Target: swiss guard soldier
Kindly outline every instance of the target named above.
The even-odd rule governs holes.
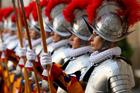
[[[40,33],[40,29],[38,21],[37,9],[36,4],[33,0],[33,2],[31,2],[30,7],[32,7],[31,13],[31,17],[30,21],[31,25],[30,23],[30,29],[31,33],[30,33],[32,40],[32,42],[33,50],[28,50],[27,48],[27,51],[26,56],[28,61],[27,61],[25,66],[29,69],[32,69],[33,66],[32,62],[29,60],[35,60],[35,64],[34,62],[37,71],[39,75],[38,76],[37,78],[41,80],[42,78],[41,74],[42,70],[42,68],[40,64],[39,55],[40,55],[42,50],[41,43]],[[47,34],[49,35],[50,31],[50,28],[49,30],[47,26],[45,26],[46,25],[48,24],[47,20],[48,21],[46,17],[45,19],[46,15],[45,17],[44,13],[42,13],[45,20],[44,19],[44,23],[46,33]],[[48,44],[48,42],[51,43],[52,41],[52,39],[50,38],[46,40],[47,42]],[[33,79],[34,77],[33,73],[34,74],[32,71],[31,79],[33,80],[33,83],[35,79]],[[40,81],[39,81],[39,82],[43,83]],[[38,34],[39,36],[36,35]],[[35,52],[34,50],[35,48]]]
[[[134,1],[124,0],[103,0],[105,1],[100,1],[102,2],[98,7],[94,8],[89,8],[91,9],[89,10],[94,12],[90,12],[88,16],[93,18],[95,20],[89,20],[90,24],[92,22],[94,23],[92,25],[88,24],[90,30],[92,34],[91,38],[89,39],[91,43],[91,45],[95,51],[91,54],[90,59],[93,65],[87,70],[85,75],[83,81],[88,81],[87,87],[86,88],[85,93],[129,93],[133,92],[130,90],[135,86],[133,74],[131,66],[128,61],[124,58],[120,56],[122,50],[118,47],[116,43],[121,40],[125,38],[129,33],[130,35],[129,28],[135,23],[140,20],[140,16],[138,8],[140,8],[140,4],[135,0]],[[95,5],[93,2],[93,6]]]
[[[54,34],[51,37],[53,41],[54,42],[49,43],[48,46],[48,51],[50,51],[53,57],[53,60],[55,60],[54,62],[58,63],[60,64],[64,62],[62,61],[60,55],[59,57],[59,53],[68,48],[69,47],[68,43],[69,45],[68,38],[70,37],[71,33],[67,31],[67,29],[62,27],[62,25],[66,26],[67,27],[71,25],[67,23],[69,22],[67,22],[65,21],[63,16],[62,15],[62,11],[65,6],[65,4],[69,3],[69,1],[64,1],[64,2],[57,0],[56,1],[50,0],[48,3],[48,4],[45,11],[45,15],[47,15],[48,16],[50,20],[47,21],[50,21],[51,20],[53,25],[52,27],[51,25],[51,21],[48,25],[48,22],[47,25],[44,27],[48,26],[47,27],[54,32],[51,32]],[[46,70],[43,70],[43,71],[42,75],[45,76],[46,76]],[[44,21],[46,22],[46,18]],[[48,44],[48,39],[47,42]],[[47,90],[47,85],[46,88]],[[50,17],[51,14],[51,18]],[[30,54],[29,56],[31,56]],[[58,24],[60,25],[57,25]]]
[[[17,31],[16,26],[15,20],[16,21],[14,17],[16,17],[14,15],[13,8],[12,7],[6,8],[5,12],[6,11],[8,11],[4,13],[5,18],[4,16],[5,20],[3,21],[5,22],[5,26],[4,26],[6,31],[7,31],[9,36],[7,37],[2,38],[4,39],[4,43],[5,43],[7,48],[11,50],[14,50],[14,52],[16,48],[18,43],[17,42],[17,36],[16,33],[17,33],[16,29]]]
[[[72,75],[76,75],[77,79],[79,80],[81,76],[85,71],[89,65],[91,65],[89,61],[89,56],[92,51],[91,45],[90,47],[89,45],[88,38],[90,37],[91,33],[86,30],[88,30],[87,26],[82,17],[87,15],[86,14],[86,13],[84,9],[83,10],[81,9],[86,7],[83,4],[82,6],[83,1],[79,2],[75,1],[77,0],[72,0],[72,2],[67,5],[63,12],[64,13],[64,17],[65,17],[67,21],[73,23],[73,28],[68,30],[73,34],[70,38],[69,41],[72,47],[70,48],[72,49],[67,49],[61,53],[59,54],[62,55],[65,57],[65,61],[62,67],[66,74]],[[64,92],[60,89],[58,89],[57,93],[62,93]],[[73,15],[75,18],[76,19],[71,19],[72,17]],[[69,15],[70,14],[72,15]],[[67,52],[68,51],[70,52]]]
[[[39,55],[39,53],[40,53],[42,48],[41,45],[40,30],[38,22],[37,10],[35,2],[33,0],[33,6],[31,6],[35,8],[33,9],[32,10],[30,14],[30,18],[29,21],[30,27],[29,27],[31,39],[33,48],[33,50],[28,49],[27,51],[31,51],[31,52],[35,54],[33,55]],[[30,61],[27,61],[25,65],[25,67],[30,68],[28,69],[32,68],[32,63],[31,65]],[[35,61],[36,59],[34,57],[26,56],[27,58],[27,60],[31,60],[33,58]]]
[[[5,92],[9,90],[10,89],[12,89],[12,86],[14,82],[14,79],[17,73],[15,73],[15,68],[18,62],[19,58],[15,53],[15,47],[16,49],[18,42],[17,44],[16,30],[15,17],[13,12],[13,8],[12,7],[9,7],[2,9],[3,13],[4,25],[4,32],[2,32],[2,38],[4,42],[1,43],[0,48],[0,56],[1,54],[0,60],[3,70],[3,75],[4,85],[2,85],[4,89],[3,88],[4,92]],[[10,88],[5,88],[8,87]],[[9,37],[6,37],[7,36]]]
[[[63,8],[67,5],[66,4],[70,2],[70,0],[62,1],[64,0],[60,1],[62,0],[51,0],[47,2],[49,3],[48,4],[45,11],[46,11],[46,15],[48,16],[50,23],[49,25],[48,23],[49,28],[54,32],[51,33],[53,33],[52,35],[53,43],[49,44],[48,47],[48,51],[51,52],[53,59],[53,61],[57,63],[61,64],[63,63],[62,59],[63,60],[59,55],[60,52],[68,48],[69,48],[69,47],[68,43],[69,45],[68,39],[70,36],[71,35],[70,32],[66,31],[68,30],[63,27],[63,26],[67,27],[65,28],[70,27],[70,24],[64,20],[64,18],[62,14],[62,12]]]
[[[47,0],[42,0],[40,3],[42,10],[42,15],[44,27],[44,31],[45,29],[47,40],[46,38],[47,45],[48,45],[53,42],[51,35],[52,30],[49,28],[48,24],[50,24],[49,19],[47,15],[46,10],[48,2]]]
[[[87,41],[91,34],[86,30],[88,30],[86,24],[82,18],[82,17],[85,13],[82,11],[77,9],[77,11],[75,13],[76,17],[75,21],[76,21],[73,26],[73,31],[70,31],[70,32],[74,34],[70,37],[69,41],[72,47],[71,49],[65,49],[65,50],[60,52],[59,55],[59,57],[63,56],[66,61],[64,64],[64,66],[62,68],[65,70],[66,74],[73,75],[78,75],[77,78],[77,79],[81,76],[80,74],[83,73],[86,68],[89,64],[88,59],[89,61],[89,56],[88,51],[90,54],[91,50],[91,48],[92,47],[88,46],[88,42]],[[41,63],[43,67],[46,66],[47,62],[48,59],[48,62],[51,62],[50,54],[45,54],[41,56]],[[76,93],[80,93],[81,91],[81,87],[79,88],[76,87],[74,88],[78,90],[76,91],[75,92]],[[75,7],[75,5],[73,5],[68,7],[72,7],[71,8],[70,10],[74,11]],[[63,93],[63,91],[59,89],[59,90],[56,92]],[[57,69],[53,68],[52,69],[57,71]],[[56,76],[57,78],[57,75],[54,74],[54,78]],[[74,89],[70,91],[73,91],[72,93],[74,93],[74,90]],[[65,91],[69,91],[71,90],[69,89]],[[65,28],[68,30],[69,31],[69,28]],[[62,25],[62,27],[66,27],[64,26]],[[78,9],[80,7],[79,5]],[[61,67],[60,69],[62,70]],[[69,4],[71,5],[71,3]],[[67,13],[69,13],[68,11]],[[53,60],[52,62],[54,62]],[[79,73],[79,76],[78,74]]]
[[[135,1],[124,1],[101,1],[97,2],[100,4],[95,4],[95,2],[93,2],[90,7],[89,11],[94,11],[89,13],[88,18],[90,23],[93,22],[93,26],[87,23],[90,31],[91,31],[92,35],[90,39],[88,40],[91,40],[91,45],[95,51],[90,57],[90,62],[92,62],[92,64],[86,72],[83,78],[83,82],[88,80],[88,83],[85,92],[88,93],[96,93],[100,92],[105,93],[111,92],[118,93],[130,93],[132,88],[133,86],[134,88],[134,80],[132,71],[131,66],[126,59],[120,56],[121,54],[121,50],[116,44],[116,42],[121,40],[127,36],[131,32],[128,32],[128,28],[138,21],[140,20],[139,17],[139,8],[139,4]],[[68,76],[54,64],[52,64],[51,54],[47,54],[45,58],[42,55],[42,64],[44,63],[43,67],[44,66],[50,64],[51,64],[52,69],[51,70],[53,77],[54,81],[57,77],[57,81],[60,78],[63,73],[66,76],[63,81],[68,80],[68,81],[73,79],[72,78],[68,78]],[[62,88],[69,92],[69,88],[66,89],[64,87]],[[58,69],[56,73],[54,69]],[[74,89],[80,84],[76,83],[79,84],[72,89]],[[124,8],[127,9],[124,13]],[[135,15],[135,20],[134,18],[132,15]],[[95,20],[90,21],[92,20],[90,19],[94,19],[95,16]],[[132,7],[129,6],[133,3]],[[101,7],[98,6],[102,5],[101,6]],[[82,92],[83,91],[79,92],[82,93]],[[79,89],[80,91],[80,86]]]
[[[9,37],[10,35],[8,30],[7,29],[8,25],[7,27],[8,23],[7,19],[12,12],[13,12],[13,8],[11,7],[7,7],[2,9],[1,8],[1,12],[3,12],[3,16],[2,14],[3,18],[2,17],[3,21],[3,27],[4,25],[2,36],[3,39],[6,43],[6,41]],[[7,42],[8,42],[8,41],[7,40]]]

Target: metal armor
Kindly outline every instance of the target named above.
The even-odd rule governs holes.
[[[90,77],[86,88],[85,93],[131,93],[131,88],[134,87],[135,83],[134,84],[134,79],[132,70],[131,66],[122,60],[120,59],[110,59],[106,60],[100,64],[96,67],[94,69]]]
[[[7,48],[13,50],[15,50],[18,45],[18,41],[15,37],[15,39],[11,40],[7,43]]]
[[[89,55],[87,54],[83,54],[83,55],[76,57],[74,57],[68,60],[71,60],[67,66],[65,70],[66,73],[68,74],[72,74],[78,71],[82,72],[80,73],[82,74],[78,77],[80,78],[80,77],[86,70],[90,63],[89,59]],[[68,93],[59,87],[57,91],[57,93]]]
[[[65,71],[67,74],[71,74],[77,71],[81,71],[81,74],[84,72],[90,63],[89,60],[89,54],[85,54],[77,57],[74,57],[69,60],[71,60],[67,66],[65,70]]]
[[[67,38],[66,40],[62,40],[58,42],[55,43],[53,42],[48,45],[48,51],[51,52],[52,56],[52,62],[54,62],[59,64],[63,64],[64,61],[62,60],[64,59],[61,55],[60,53],[64,51],[65,49],[69,48],[68,42]]]
[[[35,51],[38,56],[40,54],[42,50],[42,46],[41,45],[38,45],[35,47]]]
[[[38,56],[40,54],[42,50],[41,39],[39,38],[35,40],[32,40],[32,45],[35,50],[35,52]]]
[[[62,46],[59,48],[54,50],[53,54],[52,55],[52,62],[54,62],[58,64],[63,64],[64,62],[62,57],[60,57],[62,56],[58,54],[68,48],[67,44],[66,46]]]

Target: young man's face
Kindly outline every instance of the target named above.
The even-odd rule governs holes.
[[[79,48],[80,46],[81,41],[80,38],[76,37],[78,36],[73,35],[69,38],[70,44],[71,44],[73,49]]]
[[[103,44],[103,40],[100,36],[95,33],[97,32],[93,32],[93,34],[89,41],[90,41],[90,43],[94,51],[100,50],[101,49]]]
[[[34,32],[34,29],[30,29],[30,35],[32,39],[37,39],[39,34],[39,32],[38,34],[35,30]]]
[[[61,36],[54,32],[53,31],[52,36],[53,42],[57,42],[61,40]]]
[[[13,35],[17,35],[17,31],[13,31],[9,29],[10,30],[8,30],[10,35],[13,36]]]

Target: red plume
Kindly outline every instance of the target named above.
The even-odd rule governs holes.
[[[38,20],[37,7],[35,1],[33,7],[35,8],[33,9],[32,10],[32,14],[34,21],[38,21]]]
[[[2,22],[3,14],[2,9],[0,9],[0,22]]]
[[[4,8],[3,11],[3,15],[5,19],[13,12],[13,8],[11,7],[6,7],[8,8]]]
[[[119,4],[125,9],[124,12],[123,14],[122,12],[123,15],[127,17],[128,22],[128,26],[134,25],[134,24],[140,20],[140,2],[139,2],[136,0],[120,0],[122,1],[118,1],[118,5]],[[96,11],[98,7],[102,4],[103,0],[92,0],[92,4],[90,1],[91,5],[90,3],[87,8],[88,19],[89,23],[92,23],[96,15]]]
[[[20,10],[16,9],[16,13],[14,13],[11,17],[11,21],[14,23],[19,19],[15,18],[19,16],[16,14],[20,13],[21,18],[21,22],[23,26],[24,25],[23,18],[22,10]]]
[[[72,0],[72,2],[65,8],[63,12],[64,16],[67,21],[72,22],[75,17],[74,15],[74,11],[76,8],[79,9],[77,8],[82,9],[87,9],[87,11],[88,19],[92,21],[96,13],[97,12],[95,12],[99,5],[100,6],[102,2],[102,0]]]
[[[41,7],[45,7],[47,4],[48,0],[42,0],[40,3]]]
[[[16,13],[14,13],[11,17],[11,20],[14,24],[16,21]]]
[[[128,26],[132,26],[133,25],[137,22],[140,21],[140,2],[139,2],[136,0],[122,0],[122,2],[126,9],[127,13],[127,15],[126,15],[128,19]]]
[[[102,4],[103,0],[92,0],[92,4],[91,1],[88,6],[86,12],[87,10],[88,20],[91,25],[96,15],[96,11],[98,7]]]
[[[82,9],[86,8],[88,4],[92,2],[91,0],[72,0],[70,4],[68,4],[68,6],[63,10],[63,14],[65,18],[68,22],[72,22],[75,17],[74,14],[74,10],[77,9]]]
[[[25,7],[24,8],[26,12],[26,18],[29,19],[29,17],[35,5],[35,2],[34,1],[32,2],[27,6]]]
[[[51,18],[50,14],[52,9],[59,4],[63,3],[67,4],[72,0],[49,0],[47,5],[45,9],[45,15],[48,16],[49,20],[51,20]]]

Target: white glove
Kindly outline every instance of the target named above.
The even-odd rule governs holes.
[[[17,50],[17,55],[20,57],[26,56],[26,48],[19,48],[18,52]]]
[[[32,60],[36,60],[36,55],[35,50],[27,49],[26,56],[27,60],[31,61]]]
[[[43,68],[47,68],[46,67],[48,64],[51,65],[52,65],[52,57],[50,52],[46,53],[42,53],[40,59],[41,65]]]
[[[6,50],[6,44],[2,43],[0,45],[0,51],[2,51]]]

